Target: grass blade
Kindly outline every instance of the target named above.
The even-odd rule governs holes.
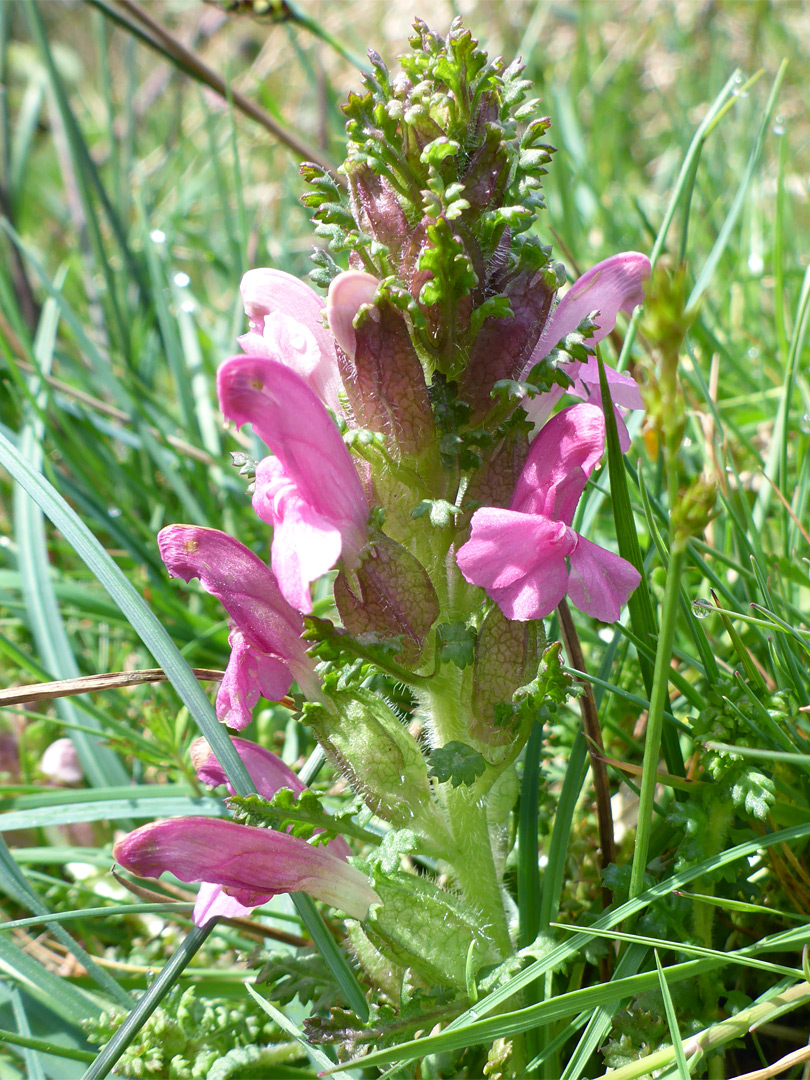
[[[212,920],[202,927],[192,927],[181,944],[124,1021],[84,1075],[83,1080],[100,1080],[107,1075],[149,1018],[175,984],[185,968],[204,943],[216,923]]]
[[[120,608],[167,676],[209,743],[238,794],[251,794],[254,789],[247,771],[187,663],[165,630],[126,577],[71,508],[58,493],[22,456],[15,446],[0,433],[0,463],[27,492],[64,536]]]
[[[101,990],[110,995],[119,1004],[127,1008],[132,1004],[129,995],[121,989],[113,977],[105,970],[97,965],[89,955],[67,932],[60,923],[47,921],[47,917],[50,913],[47,907],[33,891],[17,866],[3,838],[0,835],[0,888],[19,903],[38,915],[43,916],[50,931],[69,951],[78,960]]]

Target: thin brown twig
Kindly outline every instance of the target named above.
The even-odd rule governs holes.
[[[276,122],[271,115],[237,90],[228,87],[224,79],[201,60],[199,56],[185,46],[133,0],[118,0],[117,6],[147,30],[151,46],[161,53],[167,53],[186,70],[225,100],[233,102],[234,107],[261,125],[303,160],[314,162],[334,173],[334,166],[316,149]],[[142,41],[147,39],[140,35]]]
[[[134,421],[133,417],[124,411],[55,377],[37,371],[35,367],[17,356],[14,361],[21,371],[38,376],[56,391],[85,405],[97,412],[121,423],[132,425]],[[187,456],[204,464],[213,466],[217,463],[211,454],[178,437],[162,433],[158,428],[147,424],[146,429],[159,440],[163,440]],[[8,336],[9,327],[0,315],[0,329]],[[13,346],[18,339],[9,338],[9,343]],[[233,432],[234,437],[239,438],[239,433]]]
[[[49,682],[31,684],[0,690],[0,706],[11,706],[29,702],[49,700],[103,690],[166,681],[168,677],[161,669],[142,669],[129,672],[112,672]],[[193,674],[201,681],[221,681],[225,672],[216,669],[192,669]]]
[[[110,689],[123,688],[150,683],[168,681],[168,677],[162,669],[141,669],[136,671],[102,673],[70,679],[11,687],[0,691],[0,707],[18,705],[30,702],[47,700]],[[191,668],[192,674],[201,681],[221,681],[225,673],[218,669],[205,669]],[[293,711],[296,707],[293,698],[286,696],[275,702]]]

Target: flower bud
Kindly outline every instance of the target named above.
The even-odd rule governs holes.
[[[60,784],[73,784],[80,783],[84,777],[74,745],[69,738],[61,738],[56,740],[47,747],[40,762],[40,769],[43,774]]]
[[[340,573],[335,582],[335,601],[345,628],[356,635],[372,632],[387,637],[403,636],[403,647],[396,659],[408,665],[417,665],[425,640],[440,612],[435,590],[424,568],[406,549],[382,534],[378,534],[364,553],[350,581],[345,573]]]
[[[384,295],[375,294],[372,276],[358,271],[348,271],[335,278],[330,287],[327,310],[330,325],[343,353],[339,358],[342,380],[357,425],[385,435],[389,442],[389,451],[396,457],[417,455],[430,444],[433,432],[433,421],[423,369],[414,348],[403,316]]]
[[[382,698],[362,688],[332,694],[339,714],[318,703],[306,703],[302,720],[311,725],[326,753],[373,812],[396,826],[432,832],[436,812],[433,806],[426,762],[418,743]]]
[[[539,656],[536,623],[524,623],[508,620],[497,606],[493,606],[486,615],[476,640],[473,674],[471,736],[485,743],[499,745],[513,741],[516,734],[511,725],[497,722],[495,707],[500,703],[510,703],[516,689],[536,676]]]
[[[690,538],[701,535],[715,515],[715,507],[717,491],[717,485],[714,479],[701,476],[692,482],[679,496],[671,512],[672,529],[675,546],[683,550]]]

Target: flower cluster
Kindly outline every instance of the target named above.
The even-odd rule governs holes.
[[[516,761],[542,701],[526,695],[545,662],[541,621],[568,595],[577,608],[602,621],[615,621],[640,578],[636,568],[572,528],[578,504],[605,451],[605,421],[594,348],[641,300],[650,262],[635,251],[612,256],[564,289],[565,274],[531,228],[543,206],[541,179],[551,158],[546,118],[537,119],[518,66],[489,61],[458,23],[444,40],[417,22],[413,51],[394,80],[376,55],[365,95],[351,95],[348,105],[347,193],[327,172],[304,166],[317,234],[330,243],[316,252],[314,279],[327,295],[277,269],[252,269],[241,282],[249,330],[238,340],[243,351],[222,363],[217,382],[221,413],[238,428],[248,424],[268,450],[256,467],[252,508],[269,527],[269,564],[224,532],[177,524],[160,532],[159,548],[170,574],[199,584],[221,602],[231,621],[231,658],[216,701],[219,719],[238,730],[247,726],[258,698],[277,701],[296,683],[306,701],[302,713],[330,760],[389,831],[408,826],[410,843],[446,868],[453,892],[377,860],[351,865],[342,839],[318,847],[286,832],[215,819],[160,822],[138,830],[115,847],[119,862],[142,875],[170,870],[186,881],[203,881],[195,918],[242,912],[281,891],[303,890],[362,921],[368,944],[430,984],[438,962],[425,953],[440,924],[445,928],[443,979],[461,986],[471,934],[494,961],[512,949],[491,830],[512,807],[489,797]],[[283,786],[301,792],[297,778],[261,748],[237,738],[236,747],[265,798]],[[623,449],[630,445],[623,411],[642,407],[633,378],[607,369]],[[407,694],[423,736],[414,737],[371,677]],[[313,619],[311,585],[333,570],[333,618]],[[203,779],[220,784],[225,778],[209,751],[196,747],[195,766]],[[530,704],[504,729],[501,716],[519,701]],[[402,920],[423,920],[403,943]],[[580,401],[555,412],[565,393]],[[444,751],[446,771],[428,767]],[[446,928],[468,927],[457,941]]]

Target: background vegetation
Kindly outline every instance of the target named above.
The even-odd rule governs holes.
[[[539,1005],[530,1038],[536,1076],[665,1075],[737,1076],[793,1053],[784,1076],[803,1076],[810,993],[802,967],[810,901],[806,853],[810,833],[808,623],[810,383],[807,378],[810,10],[803,3],[432,1],[428,8],[351,0],[270,6],[265,19],[190,2],[149,4],[146,22],[132,3],[0,4],[0,346],[2,473],[0,481],[0,648],[5,686],[165,666],[159,628],[112,599],[85,563],[92,546],[33,476],[41,472],[86,525],[195,668],[224,668],[228,632],[216,602],[169,582],[153,537],[175,520],[224,528],[261,552],[267,540],[226,453],[245,446],[218,418],[213,375],[244,325],[237,285],[246,268],[268,264],[304,276],[313,241],[296,166],[302,156],[340,162],[344,134],[340,110],[371,45],[393,66],[417,14],[441,32],[458,12],[491,54],[522,55],[554,124],[543,233],[573,275],[620,249],[656,250],[671,269],[684,262],[689,332],[678,364],[687,430],[677,457],[676,490],[701,476],[718,484],[717,517],[689,547],[679,579],[668,701],[687,775],[659,785],[654,829],[639,829],[651,855],[644,899],[632,899],[621,928],[641,938],[617,959],[608,941],[558,929],[557,922],[616,935],[619,920],[603,915],[596,821],[577,701],[546,723],[538,772],[527,770],[520,814],[536,815],[542,883],[536,917],[548,954],[488,1004],[490,1028],[473,1030],[471,1012],[411,1055],[401,1075],[454,1076],[508,1029],[509,1009]],[[131,1008],[133,998],[187,941],[188,906],[172,911],[129,895],[108,874],[115,829],[187,810],[199,793],[187,759],[198,699],[179,673],[173,688],[153,682],[49,701],[33,688],[3,709],[0,725],[5,847],[0,852],[1,914],[9,921],[60,913],[45,926],[8,922],[0,928],[0,1077],[79,1077],[117,1026],[103,1010]],[[298,1048],[302,1017],[345,1003],[332,969],[299,943],[309,932],[285,897],[252,929],[219,926],[119,1066],[121,1076],[151,1066],[153,1076],[311,1076],[326,1060]],[[616,904],[639,893],[630,880],[641,764],[655,644],[580,621],[610,767],[617,851],[606,881]],[[630,453],[631,491],[657,627],[670,563],[667,468],[659,450],[676,400],[661,382],[662,326],[641,320],[629,360],[650,389],[653,419]],[[296,763],[308,753],[308,737],[280,706],[263,708],[250,733]],[[38,767],[46,746],[63,733],[75,739],[85,780],[61,787]],[[266,996],[286,1011],[288,1029],[274,1023],[244,989],[260,968]],[[609,498],[595,488],[585,511],[594,528],[613,532]],[[197,811],[218,812],[217,800],[203,795]],[[743,1039],[754,1016],[766,1025]]]

